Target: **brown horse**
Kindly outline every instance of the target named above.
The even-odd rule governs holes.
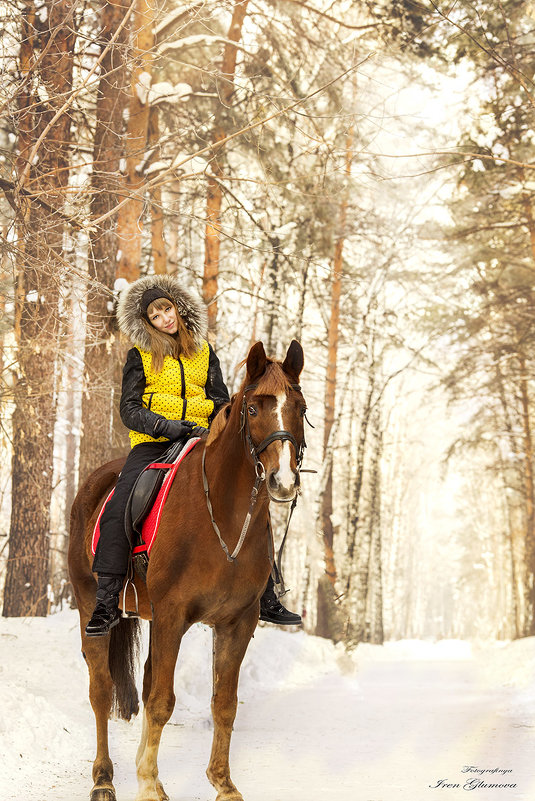
[[[143,692],[144,714],[141,740],[136,759],[139,789],[136,801],[161,801],[168,798],[158,777],[157,756],[162,730],[174,707],[174,671],[182,636],[193,623],[200,621],[214,628],[212,708],[214,735],[207,776],[217,791],[217,801],[244,801],[229,776],[229,746],[236,710],[239,669],[259,617],[259,601],[270,573],[268,511],[269,500],[291,501],[299,489],[299,468],[304,444],[303,421],[306,405],[298,383],[303,364],[303,350],[294,339],[282,363],[267,359],[261,341],[252,346],[246,362],[246,378],[240,390],[214,420],[207,442],[199,442],[177,474],[160,521],[159,532],[151,553],[146,585],[136,577],[140,617],[152,620],[149,654],[144,669]],[[72,508],[69,556],[70,575],[79,608],[83,651],[90,673],[90,699],[96,718],[97,752],[93,767],[92,801],[115,801],[112,763],[109,756],[107,723],[114,702],[117,713],[127,720],[139,710],[133,675],[137,620],[123,618],[107,637],[86,637],[84,631],[95,603],[96,582],[91,570],[91,535],[98,513],[123,464],[121,460],[106,464],[91,475],[79,491]],[[250,511],[250,523],[244,539],[240,535]],[[214,527],[214,521],[229,552],[225,553]],[[238,556],[231,558],[239,540],[244,540]],[[127,606],[133,603],[133,590],[128,589]]]

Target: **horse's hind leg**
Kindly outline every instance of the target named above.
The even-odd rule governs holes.
[[[158,750],[162,731],[172,713],[175,701],[174,688],[174,672],[181,640],[185,627],[178,611],[174,607],[168,606],[164,618],[154,612],[151,635],[150,663],[145,667],[144,692],[148,689],[150,676],[150,693],[145,700],[143,722],[143,732],[137,759],[137,771],[139,787],[136,801],[164,801],[168,798],[159,779],[157,763]]]
[[[212,712],[214,723],[214,734],[211,755],[207,773],[208,778],[218,793],[216,801],[244,801],[242,797],[230,778],[229,757],[230,740],[237,707],[237,690],[240,667],[248,645],[258,620],[258,609],[249,610],[235,625],[215,625],[214,632],[213,680]]]
[[[152,621],[150,624],[149,647],[147,658],[144,667],[144,671],[142,697],[144,708],[149,698],[152,683]],[[145,748],[147,737],[147,725],[145,711],[143,711],[142,733],[136,756],[136,766],[139,764]]]

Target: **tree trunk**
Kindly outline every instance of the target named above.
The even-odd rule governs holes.
[[[356,471],[352,496],[350,501],[351,515],[348,533],[347,558],[349,569],[344,596],[348,613],[348,639],[355,642],[363,641],[365,629],[366,603],[369,579],[369,567],[371,548],[371,532],[368,527],[362,531],[361,522],[361,512],[362,494],[368,434],[372,413],[372,402],[375,386],[375,373],[370,369],[368,380],[368,390],[365,405],[360,416],[360,430],[356,456]],[[355,554],[357,539],[358,538],[358,552]]]
[[[125,152],[126,162],[126,171],[124,190],[130,200],[119,210],[117,228],[118,232],[120,256],[118,260],[118,276],[133,282],[139,275],[142,253],[142,243],[145,183],[142,167],[148,145],[150,108],[149,92],[154,58],[154,16],[157,8],[147,0],[138,0],[132,23],[135,39],[133,50],[135,60],[131,74],[131,89],[129,102]]]
[[[337,642],[343,638],[344,624],[341,608],[338,604],[338,598],[335,585],[326,570],[331,566],[335,567],[334,554],[327,551],[323,540],[322,545],[324,570],[318,581],[312,584],[311,577],[312,569],[306,578],[307,584],[315,587],[316,597],[316,625],[314,633]],[[340,423],[344,413],[344,404],[351,381],[354,364],[352,359],[347,371],[345,384],[341,388],[337,409],[337,413],[333,422],[323,459],[320,482],[320,490],[318,498],[315,531],[322,531],[322,517],[324,506],[324,494],[329,491],[332,495],[332,470],[334,447],[338,434]],[[307,564],[310,564],[308,559],[311,554],[307,547]]]
[[[117,401],[117,382],[112,359],[112,340],[117,334],[113,304],[113,290],[116,274],[116,259],[118,247],[117,228],[117,215],[112,215],[102,223],[97,231],[90,234],[89,274],[91,281],[88,289],[84,378],[84,389],[82,401],[82,433],[79,475],[82,481],[100,465],[112,458],[113,409]],[[125,106],[125,87],[126,69],[123,55],[128,33],[124,30],[105,56],[102,63],[97,100],[97,116],[93,152],[91,216],[97,218],[113,209],[118,202],[120,189],[119,164],[123,149],[123,126],[122,111]],[[107,3],[102,7],[100,43],[103,51],[126,14],[128,6],[125,0],[113,4]]]
[[[530,244],[532,260],[535,264],[535,220],[533,212],[532,199],[532,191],[524,191],[522,195],[522,203],[524,211],[526,225],[528,229],[530,240]],[[525,184],[525,173],[522,168],[520,171],[520,177],[523,184]]]
[[[323,445],[324,459],[334,420],[336,391],[341,289],[343,272],[343,253],[346,230],[348,195],[349,186],[346,186],[340,208],[337,236],[335,242],[331,276],[331,290],[330,313],[327,344],[328,348],[324,404],[325,411]],[[337,575],[334,552],[334,532],[332,523],[333,503],[332,459],[322,499],[321,520],[324,548],[325,574],[331,586],[330,592],[334,599],[336,593],[335,589]],[[327,620],[327,613],[331,605],[326,598],[328,591],[328,583],[320,581],[318,599],[318,625],[315,632],[319,636],[330,637],[328,630],[321,622]],[[352,126],[348,132],[346,140],[346,151],[345,172],[347,182],[351,174],[353,139],[354,132]]]
[[[533,469],[533,448],[531,432],[530,411],[530,402],[528,390],[528,376],[525,356],[521,354],[519,358],[520,368],[520,387],[524,449],[524,471],[526,510],[525,559],[525,607],[524,630],[525,636],[532,636],[535,632],[535,493]],[[535,221],[533,213],[532,198],[531,192],[524,191],[522,198],[527,228],[529,232],[532,261],[535,265]],[[521,174],[522,183],[526,182],[523,168]]]
[[[530,407],[525,357],[522,354],[519,358],[520,374],[520,392],[522,411],[522,418],[524,449],[525,514],[526,523],[525,542],[525,592],[526,596],[524,630],[524,636],[533,636],[535,632],[535,493],[533,469],[533,446],[531,434]]]
[[[151,229],[152,258],[154,273],[159,274],[166,274],[168,270],[164,234],[164,213],[162,203],[162,190],[160,186],[156,186],[150,190],[150,200],[152,224]],[[149,120],[149,145],[151,149],[158,147],[159,139],[159,131],[158,108],[155,106],[150,109]]]
[[[310,257],[306,259],[306,260],[303,266],[302,273],[302,283],[299,301],[299,305],[295,325],[295,338],[299,341],[301,341],[303,333],[304,316],[304,312],[306,304],[308,276],[310,264]]]
[[[212,144],[214,148],[214,154],[211,164],[212,174],[208,174],[205,238],[205,250],[203,284],[203,298],[208,310],[209,340],[214,344],[217,332],[217,299],[220,257],[222,192],[221,183],[223,176],[222,160],[223,156],[222,149],[217,144],[228,135],[224,116],[229,107],[234,91],[234,84],[238,49],[236,45],[240,40],[249,0],[236,0],[224,49],[221,70],[221,79],[218,91],[222,108],[218,109],[212,136]]]
[[[5,313],[6,297],[5,292],[7,291],[8,279],[7,255],[6,251],[2,250],[0,252],[0,321],[3,320],[5,326]],[[3,325],[0,329],[0,387],[4,380],[4,347],[6,330]],[[5,243],[7,240],[8,227],[3,225],[3,239]]]
[[[55,365],[60,346],[60,328],[58,307],[59,273],[63,268],[63,222],[36,201],[26,207],[20,233],[25,245],[19,257],[17,327],[18,339],[19,379],[15,392],[15,409],[13,418],[12,505],[8,560],[4,593],[3,616],[46,615],[47,609],[50,508],[53,474],[53,439],[55,415]],[[62,209],[68,174],[68,145],[70,137],[70,116],[64,113],[51,127],[30,170],[26,170],[28,151],[49,124],[71,89],[74,40],[71,0],[47,2],[47,30],[34,39],[35,8],[31,3],[25,7],[21,43],[21,67],[31,67],[35,49],[49,47],[35,67],[36,82],[30,87],[29,82],[19,95],[19,105],[21,138],[17,169],[21,177],[25,170],[32,192],[54,209]],[[48,98],[46,107],[41,104],[36,90],[40,87]]]
[[[76,397],[83,380],[83,364],[79,356],[80,351],[83,346],[83,330],[79,319],[76,314],[85,293],[85,282],[75,278],[72,283],[70,306],[70,317],[68,327],[68,341],[66,345],[65,368],[65,393],[66,397],[64,413],[66,425],[65,444],[65,492],[64,529],[68,536],[70,525],[70,513],[76,492],[78,471],[77,466],[80,439],[79,432],[81,421],[81,409]]]
[[[520,636],[522,629],[519,598],[519,584],[518,579],[521,574],[518,570],[515,543],[515,527],[513,523],[513,513],[511,500],[507,491],[509,487],[506,468],[504,462],[500,459],[500,465],[504,491],[504,502],[506,510],[507,524],[507,530],[504,534],[509,559],[514,627],[514,633],[516,637]],[[504,426],[508,439],[508,444],[515,458],[515,463],[520,464],[520,455],[516,437],[506,396],[503,376],[498,361],[496,361],[496,375],[500,401],[503,410]]]
[[[248,350],[254,345],[258,338],[257,331],[258,331],[259,303],[259,298],[264,279],[264,276],[267,264],[265,259],[263,259],[258,281],[254,286],[252,298],[252,329],[249,343]]]
[[[343,265],[343,239],[340,235],[335,246],[335,256],[331,276],[331,292],[330,315],[328,334],[328,349],[324,404],[325,415],[324,420],[323,447],[323,453],[325,457],[335,415],[335,405],[338,341],[339,335],[339,307],[341,292]],[[333,550],[334,536],[331,518],[333,509],[332,486],[332,462],[331,464],[322,506],[322,527],[325,551],[325,572],[334,587],[337,577]],[[342,206],[342,215],[345,220],[345,200]]]
[[[384,640],[383,623],[382,561],[381,548],[382,544],[381,519],[381,461],[383,446],[380,406],[377,402],[372,417],[372,433],[374,445],[372,459],[370,467],[370,507],[369,524],[370,556],[368,564],[368,575],[365,616],[366,624],[364,628],[364,641],[382,645]]]
[[[267,306],[266,343],[266,352],[271,355],[274,354],[275,343],[274,342],[274,334],[276,330],[276,322],[280,312],[280,308],[282,285],[279,275],[280,241],[278,237],[272,235],[270,242],[273,250],[273,254],[267,270],[266,282],[268,299]]]

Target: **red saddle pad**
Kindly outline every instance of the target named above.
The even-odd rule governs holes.
[[[167,463],[157,462],[150,464],[147,468],[169,468],[167,473],[151,510],[145,519],[142,526],[142,535],[143,543],[132,550],[134,554],[146,551],[149,555],[157,534],[164,505],[178,469],[184,458],[201,439],[197,437],[189,440],[179,453],[174,463]],[[100,535],[100,520],[108,502],[113,495],[115,488],[113,488],[107,497],[101,509],[94,528],[92,540],[92,553],[95,554]]]

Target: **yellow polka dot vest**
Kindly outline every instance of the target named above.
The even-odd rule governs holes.
[[[202,346],[192,357],[175,359],[169,355],[165,356],[161,373],[152,372],[152,358],[151,353],[138,348],[142,359],[146,382],[143,402],[146,407],[168,419],[191,421],[200,426],[208,428],[208,419],[214,408],[213,401],[206,399],[205,386],[207,381],[209,361],[209,346],[205,340]],[[143,442],[166,441],[165,436],[156,439],[140,432],[130,431],[130,439],[132,447]]]

